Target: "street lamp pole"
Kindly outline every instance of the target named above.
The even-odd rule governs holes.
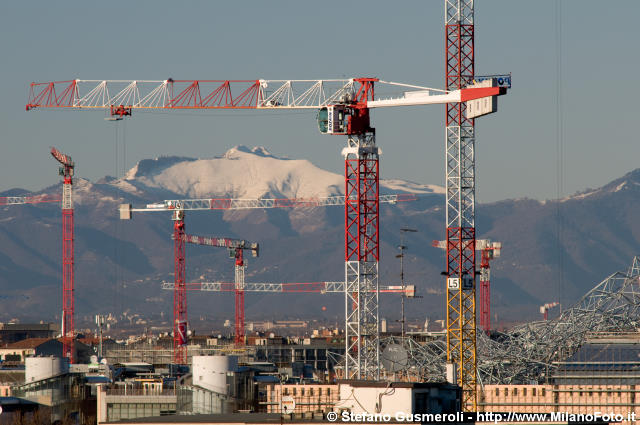
[[[406,291],[404,276],[404,268],[403,264],[404,256],[404,250],[408,248],[404,244],[404,236],[406,232],[417,232],[417,229],[407,228],[401,228],[401,239],[400,244],[398,248],[400,249],[400,254],[396,255],[396,258],[400,258],[401,272],[401,283],[402,287],[401,302],[401,337],[403,341],[405,337],[405,296],[406,298],[405,289]]]

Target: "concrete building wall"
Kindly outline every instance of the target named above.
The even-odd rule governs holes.
[[[11,396],[11,386],[9,385],[0,385],[0,397],[7,397]]]
[[[161,394],[152,394],[148,395],[142,394],[142,390],[131,394],[123,395],[116,391],[117,394],[111,394],[104,385],[99,385],[97,392],[97,415],[98,423],[151,416],[158,416],[164,412],[176,412],[177,396],[164,390]]]
[[[374,412],[382,414],[389,414],[393,416],[396,412],[404,412],[409,413],[413,412],[413,393],[414,389],[409,387],[402,388],[366,387],[361,386],[355,387],[348,384],[339,384],[340,401],[336,406],[337,409],[347,409],[356,414]],[[375,408],[381,402],[380,410]]]
[[[267,386],[267,413],[280,413],[280,404],[283,395],[293,397],[296,404],[294,413],[319,412],[328,412],[332,410],[339,397],[339,392],[338,385],[322,385],[318,384],[288,385],[272,384]]]
[[[6,360],[6,355],[18,355],[21,357],[20,360],[22,363],[26,357],[35,355],[35,348],[0,348],[0,360]]]

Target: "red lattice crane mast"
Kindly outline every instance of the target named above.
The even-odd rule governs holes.
[[[235,343],[237,346],[244,345],[245,329],[244,323],[245,319],[244,308],[245,264],[243,250],[250,250],[253,257],[259,257],[259,244],[257,243],[227,238],[213,237],[204,237],[192,235],[183,235],[184,242],[193,244],[227,248],[232,256],[235,260],[235,284],[234,288],[235,296]]]
[[[479,327],[488,333],[491,329],[490,286],[490,261],[501,256],[502,242],[492,242],[488,240],[476,240],[476,247],[480,252],[481,256],[480,269],[480,291],[479,298],[480,302],[479,319]]]
[[[186,268],[185,261],[185,235],[184,210],[175,210],[172,215],[172,219],[174,223],[173,228],[174,252],[174,285],[173,340],[173,362],[176,364],[186,364],[187,358],[187,299],[185,281]]]
[[[60,152],[52,146],[51,151],[51,155],[62,165],[59,169],[59,173],[63,178],[62,209],[62,280],[63,286],[62,299],[63,303],[62,316],[62,331],[63,357],[67,357],[70,363],[74,363],[74,352],[73,348],[74,328],[74,215],[72,193],[73,178],[75,165],[71,157]]]
[[[378,311],[379,213],[379,150],[376,144],[374,128],[370,124],[370,108],[442,104],[455,105],[481,99],[480,114],[494,112],[495,108],[482,112],[485,104],[496,106],[495,96],[506,93],[506,88],[497,86],[496,79],[490,79],[489,84],[481,87],[468,87],[464,84],[447,84],[447,91],[411,85],[382,81],[376,78],[353,78],[333,80],[179,80],[169,79],[160,81],[130,80],[72,80],[31,84],[26,109],[46,108],[94,109],[109,110],[113,116],[121,117],[131,115],[134,110],[260,109],[269,110],[318,109],[318,125],[321,133],[347,136],[347,145],[343,150],[345,169],[345,376],[351,379],[378,379],[380,375]],[[375,100],[374,86],[382,84],[401,91],[398,96]]]

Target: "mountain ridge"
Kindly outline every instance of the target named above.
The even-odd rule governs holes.
[[[192,196],[213,197],[306,197],[342,193],[343,176],[315,167],[310,161],[276,157],[263,147],[238,146],[215,158],[162,157],[140,161],[121,178],[105,177],[95,182],[79,178],[75,180],[76,232],[76,291],[78,315],[89,315],[98,312],[139,311],[144,312],[171,311],[171,292],[159,290],[160,281],[173,279],[170,213],[134,214],[133,221],[119,221],[116,210],[120,203],[142,204]],[[478,237],[504,242],[502,256],[492,262],[492,312],[507,320],[537,318],[538,305],[560,298],[568,304],[615,270],[626,268],[632,255],[640,251],[640,224],[636,223],[635,212],[640,206],[640,168],[599,187],[558,200],[511,199],[477,206]],[[320,208],[187,212],[185,222],[189,233],[257,240],[261,245],[261,257],[248,260],[247,281],[305,282],[343,279],[344,269],[344,210],[338,207]],[[38,204],[0,207],[0,314],[0,321],[37,313],[46,321],[60,315],[60,205]],[[381,240],[380,284],[396,284],[399,280],[399,265],[395,257],[400,240],[400,226],[420,229],[402,242],[408,247],[404,273],[424,298],[407,302],[409,316],[439,318],[444,314],[443,282],[444,252],[431,247],[431,240],[442,239],[444,222],[444,196],[442,187],[392,179],[381,181],[381,192],[420,193],[417,201],[381,206],[380,233]],[[301,317],[341,317],[344,309],[344,297],[325,295],[326,312],[316,307],[320,301],[317,294],[291,296],[248,294],[246,319],[297,315]],[[233,281],[233,266],[224,252],[189,245],[187,249],[187,280],[192,281]],[[189,294],[190,313],[231,319],[232,315],[227,294]],[[381,316],[398,316],[399,299],[384,295],[381,300]],[[40,193],[60,194],[60,183],[43,189]],[[3,192],[23,194],[20,188]]]

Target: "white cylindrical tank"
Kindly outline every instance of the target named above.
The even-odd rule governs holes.
[[[193,356],[192,361],[192,368],[193,384],[215,392],[221,394],[227,394],[227,372],[232,371],[236,368],[238,361],[237,356]]]
[[[25,358],[25,383],[29,383],[45,379],[62,374],[67,373],[69,368],[68,359],[55,357],[51,356],[52,357],[29,357]]]

